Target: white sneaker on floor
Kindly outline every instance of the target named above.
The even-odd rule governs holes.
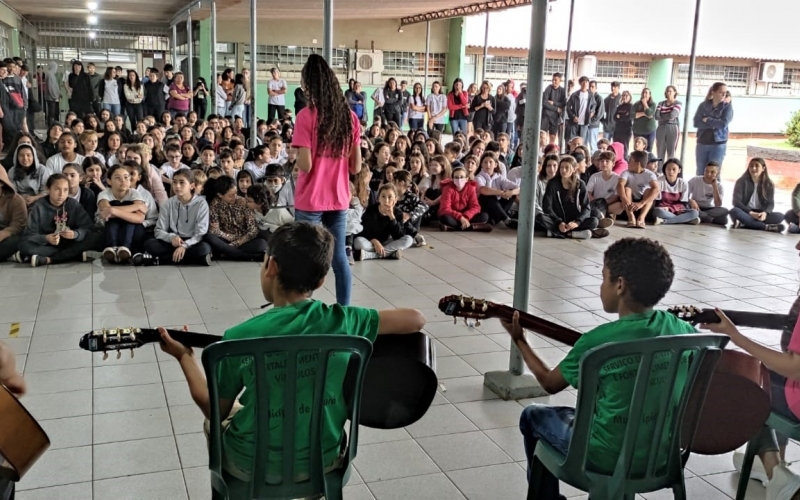
[[[364,250],[361,250],[361,258],[355,260],[371,260],[378,259],[379,257],[377,253]]]
[[[695,225],[697,225],[701,223],[701,219],[698,217],[696,217],[688,222],[688,224]]]
[[[414,238],[414,246],[417,247],[421,247],[426,245],[426,241],[423,235],[421,234],[417,234]]]
[[[760,481],[765,488],[769,480],[762,462],[759,456],[756,454],[751,468],[750,479]],[[736,471],[740,473],[742,472],[743,464],[745,457],[745,452],[736,450],[733,455],[733,463]]]
[[[21,252],[17,251],[12,256],[8,258],[8,261],[18,263],[24,263],[25,259],[22,257]]]
[[[773,476],[766,486],[766,500],[791,500],[800,489],[800,477],[788,469],[785,465],[781,464],[776,466],[773,470]]]
[[[660,225],[664,223],[664,219],[659,217],[655,217],[654,220],[654,225]]]
[[[570,234],[572,239],[579,239],[583,240],[585,239],[589,239],[593,236],[592,235],[591,231],[587,230],[573,230]]]

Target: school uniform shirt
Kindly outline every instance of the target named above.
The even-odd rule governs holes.
[[[200,242],[208,231],[209,225],[209,208],[204,196],[195,196],[185,205],[175,196],[169,198],[162,208],[155,226],[155,238],[170,243],[176,235],[183,240],[182,248],[188,248]]]
[[[371,97],[374,103],[376,98],[377,100],[380,104],[376,104],[375,107],[378,108],[382,107],[384,104],[385,100],[382,87],[378,87],[373,93]]]
[[[447,109],[447,95],[439,93],[441,94],[429,94],[426,101],[427,110],[430,116],[434,116]],[[446,123],[447,113],[445,113],[434,119],[432,123],[437,124],[442,124]]]
[[[107,164],[106,158],[100,153],[96,151],[95,152],[85,155],[85,157],[93,157],[98,159],[105,167]],[[109,167],[113,165],[108,165]],[[76,163],[78,162],[73,162]]]
[[[46,163],[46,167],[48,171],[48,179],[51,174],[62,173],[63,168],[67,163],[71,163],[82,164],[85,157],[77,153],[74,161],[67,161],[60,152],[48,159]]]
[[[158,220],[159,214],[158,206],[152,194],[141,185],[136,188],[148,208],[145,215],[145,219],[142,224],[146,228],[155,226]]]
[[[277,91],[287,88],[286,82],[282,79],[274,80],[276,79],[269,79],[269,90],[273,91]],[[269,104],[274,105],[281,106],[285,106],[285,94],[281,94],[279,95],[269,96]]]
[[[660,191],[656,199],[656,206],[666,209],[674,213],[679,213],[685,211],[688,200],[688,185],[684,179],[678,177],[674,183],[670,184],[666,177],[662,175],[658,178],[659,188]]]
[[[612,172],[611,177],[607,180],[603,178],[602,172],[598,172],[592,175],[591,175],[587,184],[587,189],[594,199],[608,199],[616,194],[617,187],[620,177],[616,174]]]
[[[264,163],[260,168],[255,162],[246,162],[243,167],[243,169],[251,173],[253,177],[256,182],[263,178],[265,174],[268,163]]]
[[[140,192],[135,189],[129,189],[125,195],[120,199],[115,198],[112,189],[109,187],[100,193],[97,197],[97,203],[99,208],[100,202],[105,200],[111,203],[115,201],[124,202],[133,202],[140,201],[146,205],[146,201]],[[101,225],[105,225],[105,221],[99,217],[99,211],[95,221]]]
[[[701,209],[709,209],[714,208],[714,204],[713,185],[705,183],[702,176],[696,176],[688,181],[689,199],[694,200]],[[723,186],[717,179],[716,181],[720,198],[722,199],[724,195]]]
[[[424,111],[419,111],[412,109],[409,105],[408,118],[411,119],[424,119],[425,113]],[[415,106],[426,106],[426,101],[424,97],[420,95],[410,97],[409,102]]]
[[[630,187],[634,201],[641,200],[645,192],[650,187],[650,182],[658,180],[655,174],[649,170],[645,169],[639,174],[627,170],[620,175],[620,179],[626,180],[626,186]]]
[[[166,163],[161,166],[160,170],[161,174],[170,179],[171,179],[176,171],[183,169],[189,169],[189,166],[185,165],[186,164],[181,163],[177,169],[173,167],[168,163]]]
[[[501,174],[496,172],[491,176],[482,171],[476,175],[475,180],[478,186],[478,188],[483,187],[487,187],[499,190],[512,190],[518,187],[514,182],[509,180]],[[498,200],[501,197],[497,196]],[[480,192],[480,189],[477,190]]]

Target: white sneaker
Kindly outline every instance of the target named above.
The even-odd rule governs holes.
[[[766,486],[766,500],[791,500],[800,489],[800,477],[788,469],[785,465],[781,464],[776,466],[773,470],[773,476]]]
[[[654,225],[660,225],[664,223],[664,219],[659,217],[655,217],[654,220]]]
[[[378,259],[379,257],[377,253],[364,250],[361,250],[361,259],[359,260],[371,260]]]
[[[701,223],[701,219],[698,217],[696,217],[688,222],[688,224],[695,225],[697,225]]]
[[[417,234],[414,238],[414,246],[419,247],[425,246],[426,245],[426,241],[423,235],[421,234]]]
[[[585,239],[589,239],[593,236],[592,235],[591,231],[587,230],[573,230],[570,234],[572,239],[579,239],[583,240]]]
[[[751,468],[750,479],[760,481],[765,488],[769,480],[762,462],[759,456],[756,454]],[[733,463],[736,471],[740,473],[742,472],[743,464],[745,457],[745,452],[736,450],[733,455]]]

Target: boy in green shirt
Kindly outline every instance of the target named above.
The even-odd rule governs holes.
[[[512,323],[502,322],[532,373],[548,393],[555,394],[571,386],[579,389],[579,363],[584,353],[593,348],[607,343],[696,332],[692,326],[666,311],[659,311],[652,309],[668,292],[674,278],[674,266],[668,253],[658,242],[644,238],[624,238],[609,246],[604,255],[603,280],[599,291],[604,311],[620,315],[618,320],[598,327],[584,334],[557,367],[551,370],[532,350],[519,323],[519,313],[515,313]],[[593,467],[610,472],[616,464],[623,438],[639,360],[624,358],[612,361],[604,366],[600,377],[595,418],[589,441],[589,459]],[[528,476],[530,481],[532,467],[540,467],[542,481],[531,487],[537,491],[529,491],[529,498],[548,500],[559,499],[558,480],[532,457],[537,443],[541,438],[564,454],[568,452],[575,413],[575,408],[534,404],[524,409],[520,421],[528,463]],[[655,368],[650,378],[654,393],[658,393],[660,372]],[[642,433],[654,424],[655,419],[643,420]]]
[[[321,287],[331,266],[334,242],[332,234],[322,227],[302,222],[293,222],[279,227],[272,235],[269,252],[261,268],[260,281],[264,298],[274,304],[274,308],[226,331],[223,340],[281,336],[312,335],[358,335],[373,341],[381,334],[402,334],[418,332],[425,326],[425,317],[416,309],[376,310],[356,307],[325,304],[311,299],[312,293]],[[255,375],[249,359],[229,359],[219,364],[220,414],[229,416],[230,422],[223,434],[223,464],[227,472],[240,480],[248,481],[254,453],[256,424],[253,379]],[[346,404],[341,392],[348,359],[330,360],[325,401],[323,447],[326,466],[335,466],[344,440],[344,425],[347,417]],[[210,402],[205,376],[191,349],[173,340],[163,328],[159,328],[162,349],[179,361],[187,380],[192,397],[207,419],[210,418]],[[283,439],[282,409],[276,409],[277,417],[270,420],[270,452],[268,456],[268,478],[279,476],[282,464],[281,452]],[[295,472],[302,476],[308,461],[309,435],[300,429],[310,426],[310,412],[300,411],[297,416],[298,424]],[[276,356],[275,362],[268,364],[270,390],[282,400],[285,361]],[[313,376],[299,381],[296,399],[298,408],[311,407]],[[297,373],[303,371],[301,358]],[[241,392],[238,406],[234,407],[234,403]],[[273,401],[272,408],[279,408]]]

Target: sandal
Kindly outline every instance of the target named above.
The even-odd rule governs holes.
[[[637,224],[635,222],[629,221],[626,225],[625,227],[628,228],[636,228],[637,226]]]
[[[638,221],[635,227],[636,228],[641,229],[645,229],[646,227],[646,225],[644,221],[640,221],[639,223]]]

